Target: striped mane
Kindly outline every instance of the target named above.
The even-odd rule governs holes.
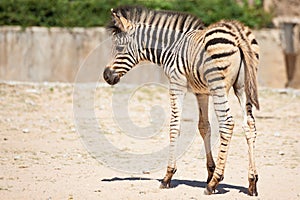
[[[185,13],[179,12],[162,10],[160,11],[147,9],[147,8],[139,6],[122,6],[112,10],[120,16],[122,16],[129,21],[134,24],[143,24],[151,26],[158,26],[156,27],[162,26],[158,24],[159,18],[164,18],[164,20],[169,22],[174,21],[174,25],[168,28],[172,30],[183,32],[190,30],[204,29],[205,27],[203,22],[197,17],[193,15]],[[115,25],[113,16],[107,27],[107,30],[114,34],[122,32],[119,27]]]

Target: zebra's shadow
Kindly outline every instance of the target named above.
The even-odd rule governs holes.
[[[206,188],[207,183],[202,181],[190,180],[172,179],[171,186],[171,188],[175,188],[181,185],[186,185],[191,187]],[[242,193],[247,194],[247,188],[240,186],[222,183],[220,183],[217,188],[217,190],[215,194],[223,194],[227,193],[231,189],[239,190],[239,193]],[[114,177],[115,178],[107,179],[103,179],[100,181],[106,182],[125,181],[132,181],[151,180],[155,180],[159,182],[163,181],[160,179],[155,179],[139,177],[128,177],[124,178]]]
[[[183,180],[176,179],[172,180],[172,187],[174,187],[174,188],[180,185],[186,185],[192,187],[206,188],[207,184],[207,183],[203,181],[189,180]],[[246,188],[242,186],[232,185],[230,184],[220,183],[217,188],[215,194],[223,194],[227,193],[231,189],[239,190],[239,193],[242,193],[247,194],[247,188]]]

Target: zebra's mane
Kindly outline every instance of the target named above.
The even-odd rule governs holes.
[[[166,19],[169,18],[176,21],[177,25],[177,31],[179,27],[179,31],[191,30],[204,29],[204,23],[197,17],[193,15],[181,12],[172,11],[164,10],[160,10],[160,11],[148,9],[144,7],[138,6],[121,6],[112,10],[119,16],[121,16],[130,21],[131,23],[136,24],[142,24],[140,23],[146,24],[151,26],[155,18],[166,16]],[[107,27],[108,30],[115,34],[118,33],[122,32],[119,27],[115,25],[115,22],[113,18],[110,22]],[[176,27],[173,26],[172,28],[175,29]]]

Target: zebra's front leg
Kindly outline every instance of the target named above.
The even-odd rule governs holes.
[[[230,142],[232,135],[234,125],[234,121],[232,116],[230,112],[230,109],[227,97],[227,94],[224,87],[224,91],[222,90],[217,92],[213,91],[212,92],[215,111],[218,119],[219,125],[220,140],[220,144],[218,156],[215,170],[214,171],[212,179],[211,179],[206,188],[204,193],[209,195],[213,193],[218,185],[220,183],[219,182],[223,180],[226,161]]]
[[[177,141],[180,134],[180,121],[182,110],[182,106],[185,93],[184,89],[183,91],[177,89],[175,90],[174,91],[171,87],[170,91],[171,109],[170,131],[170,135],[169,154],[168,165],[166,174],[163,179],[160,188],[167,188],[171,187],[171,181],[172,177],[176,171],[177,170],[176,165],[176,159]]]

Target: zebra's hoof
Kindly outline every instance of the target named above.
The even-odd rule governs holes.
[[[211,195],[214,191],[215,190],[211,187],[207,186],[204,191],[204,194],[207,195]]]
[[[166,189],[170,188],[170,183],[164,183],[162,182],[159,188],[162,189]]]
[[[254,178],[250,178],[249,181],[248,195],[251,196],[258,196],[257,187],[258,175],[255,175]]]
[[[166,182],[162,181],[159,187],[161,189],[167,189],[171,187],[171,181]]]
[[[254,191],[249,189],[248,190],[248,195],[251,196],[258,196],[258,193],[255,189]]]

